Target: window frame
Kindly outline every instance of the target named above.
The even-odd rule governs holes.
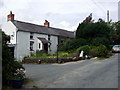
[[[30,40],[33,40],[34,38],[34,33],[30,32]]]

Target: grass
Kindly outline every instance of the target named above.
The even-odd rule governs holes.
[[[57,56],[56,55],[52,55],[44,53],[39,53],[33,54],[33,52],[29,58],[39,58],[43,59],[50,58],[57,58]],[[74,55],[72,53],[62,52],[58,52],[58,58],[67,58],[72,56],[70,55]]]

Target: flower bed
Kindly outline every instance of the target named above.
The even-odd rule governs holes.
[[[26,58],[21,62],[26,63],[36,63],[40,64],[45,63],[56,63],[57,62],[57,58],[48,58],[44,59],[36,58]],[[82,58],[80,58],[76,57],[78,58],[73,59],[75,58],[58,58],[58,63],[62,63],[75,61],[82,60]]]

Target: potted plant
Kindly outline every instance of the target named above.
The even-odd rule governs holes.
[[[26,72],[25,69],[21,68],[19,69],[17,69],[13,75],[12,78],[12,87],[15,88],[22,88],[23,82],[24,84],[24,79],[26,78],[25,73]]]

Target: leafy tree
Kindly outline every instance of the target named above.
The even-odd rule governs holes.
[[[111,40],[112,44],[120,44],[120,21],[117,22],[113,23],[112,22],[111,29],[112,27],[111,36]]]
[[[76,37],[77,39],[82,38],[87,40],[88,42],[89,40],[88,45],[94,45],[96,43],[100,45],[100,43],[106,45],[110,43],[108,43],[110,40],[110,33],[111,29],[110,26],[108,26],[105,22],[104,24],[102,20],[99,21],[101,22],[91,23],[86,24],[88,23],[83,23],[79,24],[79,25],[76,32]],[[102,40],[106,41],[101,43]],[[101,41],[99,41],[96,40],[100,40]],[[94,41],[98,41],[97,42],[96,42]]]
[[[23,65],[18,62],[13,59],[15,58],[13,58],[11,53],[8,47],[7,42],[11,41],[10,40],[10,37],[8,36],[3,32],[2,33],[2,81],[3,85],[9,85],[9,82],[14,73],[16,69],[23,68],[25,67],[21,66]]]
[[[104,23],[101,23],[97,22],[98,23],[83,24],[79,25],[76,32],[76,37],[78,38],[82,38],[86,39],[90,38],[91,39],[97,37],[107,37],[108,38],[109,37],[110,29],[108,25]]]
[[[64,44],[59,46],[59,50],[66,51],[68,51],[76,49],[81,46],[86,45],[86,43],[87,43],[85,39],[80,38],[78,39],[74,39],[70,40],[70,39],[65,42]]]

